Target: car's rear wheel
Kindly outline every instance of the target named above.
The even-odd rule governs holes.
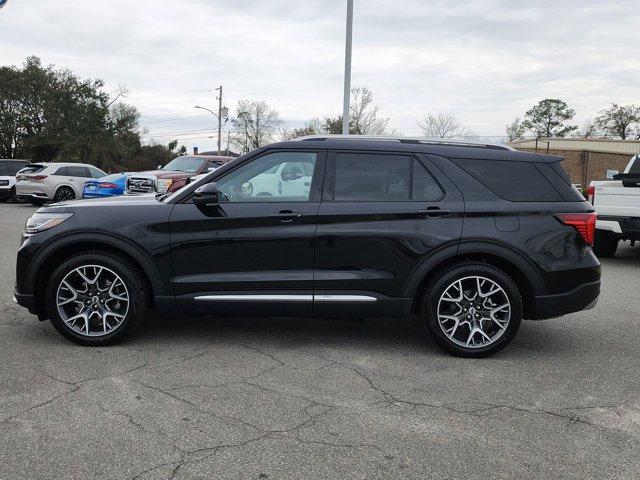
[[[75,194],[74,190],[68,187],[60,187],[56,192],[54,197],[54,201],[59,202],[71,200],[75,199]]]
[[[612,233],[608,231],[600,230],[596,230],[594,246],[594,251],[597,256],[603,258],[611,258],[615,256],[618,246],[619,242],[619,238]]]
[[[88,252],[71,257],[56,268],[47,284],[45,294],[46,308],[53,325],[62,335],[76,343],[89,346],[110,344],[118,342],[137,327],[144,314],[146,302],[146,294],[142,277],[135,267],[124,259],[112,254],[97,252]]]
[[[490,265],[482,263],[455,264],[442,272],[427,287],[423,303],[422,314],[424,325],[439,346],[445,350],[459,356],[468,357],[483,357],[493,354],[505,347],[514,337],[521,323],[523,309],[521,295],[513,280],[502,271]]]
[[[11,190],[10,197],[12,202],[15,203],[19,203],[19,201],[17,195],[16,189],[14,186]]]

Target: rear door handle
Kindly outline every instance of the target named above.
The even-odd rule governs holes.
[[[451,215],[451,210],[443,209],[438,208],[440,207],[427,207],[426,209],[422,209],[417,212],[419,216],[425,217],[432,218]]]
[[[296,218],[300,218],[304,215],[300,212],[295,212],[288,210],[284,210],[277,213],[270,214],[270,217],[286,223],[291,222]]]

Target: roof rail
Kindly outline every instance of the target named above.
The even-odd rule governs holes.
[[[447,139],[437,138],[415,137],[383,136],[385,135],[375,136],[355,135],[325,134],[327,135],[312,135],[297,137],[292,141],[313,141],[336,140],[355,141],[359,140],[372,141],[390,141],[409,144],[418,144],[437,145],[481,148],[516,151],[511,145],[490,143],[468,140]]]

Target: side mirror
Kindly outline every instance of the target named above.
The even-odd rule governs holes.
[[[206,206],[217,205],[219,202],[220,195],[217,186],[216,182],[212,182],[201,186],[195,190],[194,194],[193,201],[196,205],[202,207]]]
[[[162,165],[158,165],[157,168],[157,170],[161,170],[162,169]]]

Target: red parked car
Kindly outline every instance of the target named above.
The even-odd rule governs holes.
[[[125,192],[129,194],[174,192],[186,185],[191,177],[207,173],[216,169],[234,159],[235,157],[206,155],[184,155],[176,158],[163,167],[156,170],[133,173],[127,179]]]

